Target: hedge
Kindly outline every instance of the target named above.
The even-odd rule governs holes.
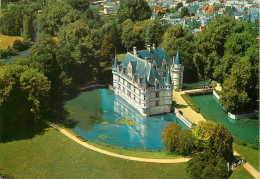
[[[181,95],[182,97],[187,103],[190,107],[198,113],[200,113],[200,108],[199,107],[192,99],[188,94],[183,94]]]

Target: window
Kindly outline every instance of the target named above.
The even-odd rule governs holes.
[[[127,91],[127,94],[130,98],[131,96],[131,95],[130,91]]]
[[[156,101],[156,106],[159,106],[159,100]]]
[[[159,92],[156,92],[156,98],[159,98]]]
[[[144,97],[144,101],[146,99],[145,95]]]
[[[130,83],[127,82],[127,86],[130,90],[131,86]]]
[[[123,94],[125,92],[125,88],[123,86]]]

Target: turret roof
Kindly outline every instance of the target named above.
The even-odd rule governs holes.
[[[178,49],[174,62],[174,64],[178,64],[179,65],[180,64],[179,51]]]
[[[172,83],[170,73],[170,69],[168,69],[168,74],[167,72],[166,80],[165,84],[167,85],[171,85]]]

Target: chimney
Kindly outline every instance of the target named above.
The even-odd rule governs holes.
[[[150,45],[147,45],[147,48],[150,53],[151,49]]]
[[[156,49],[156,45],[154,43],[153,45],[153,49],[155,50]]]
[[[134,46],[133,48],[134,56],[137,56],[137,48]]]
[[[173,56],[173,63],[174,65],[175,57],[175,56]]]

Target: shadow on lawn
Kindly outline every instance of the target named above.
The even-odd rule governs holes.
[[[44,133],[44,129],[48,126],[42,121],[35,121],[35,120],[32,115],[29,114],[29,112],[26,116],[24,112],[20,110],[12,111],[4,110],[6,111],[0,110],[0,143],[4,143],[11,142],[17,140],[23,140],[32,138],[36,135],[40,135]]]

